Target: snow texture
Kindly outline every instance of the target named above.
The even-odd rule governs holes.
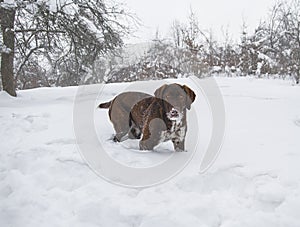
[[[18,98],[12,98],[4,92],[0,92],[0,210],[0,226],[26,227],[39,226],[47,227],[60,226],[88,227],[105,226],[127,227],[131,226],[150,227],[157,226],[184,227],[188,226],[209,227],[300,227],[299,211],[300,207],[300,146],[299,142],[300,128],[300,86],[291,86],[291,82],[279,80],[254,80],[250,78],[216,78],[223,94],[227,113],[227,134],[221,153],[214,165],[204,174],[198,174],[201,157],[197,154],[184,171],[167,183],[154,187],[143,189],[129,189],[110,184],[95,174],[82,159],[77,149],[73,128],[73,103],[77,88],[42,88],[18,92]],[[100,128],[98,132],[100,139],[104,141],[111,154],[119,161],[134,165],[151,164],[164,159],[171,153],[168,147],[163,152],[149,153],[132,152],[133,141],[128,142],[129,150],[125,144],[116,144],[109,140],[113,131],[112,126],[108,119],[107,110],[99,110],[95,110],[95,126]],[[108,100],[123,90],[128,84],[111,84],[106,86],[100,101]],[[192,108],[202,116],[201,94],[197,94],[197,100]],[[172,81],[189,84],[188,78]],[[200,146],[206,145],[204,141]]]

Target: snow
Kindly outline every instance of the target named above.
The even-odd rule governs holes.
[[[212,167],[205,174],[199,174],[199,170],[202,153],[196,153],[189,165],[178,175],[166,183],[153,187],[138,189],[125,188],[111,184],[99,177],[91,170],[78,152],[73,129],[73,106],[77,88],[42,88],[22,91],[18,91],[18,98],[12,98],[4,92],[0,92],[0,214],[0,226],[24,227],[29,226],[73,226],[77,227],[114,226],[126,227],[131,226],[150,227],[154,226],[245,227],[263,226],[268,227],[300,227],[299,211],[300,207],[300,146],[299,142],[300,128],[300,86],[291,86],[291,81],[244,78],[216,78],[223,95],[226,109],[226,137],[220,155]],[[116,144],[109,140],[113,131],[107,115],[107,110],[96,109],[94,119],[99,138],[110,152],[110,155],[126,165],[137,166],[152,165],[165,160],[175,153],[170,150],[170,144],[163,144],[158,152],[140,153],[137,149],[137,141],[132,141]],[[188,115],[188,124],[193,123],[193,113],[198,115],[200,137],[199,148],[204,149],[209,138],[210,129],[208,108],[201,93],[197,92],[197,99]],[[106,84],[101,95],[95,103],[108,100],[134,83]],[[163,81],[138,82],[138,88],[150,92]],[[170,80],[192,86],[190,79]],[[98,85],[90,85],[91,92]]]
[[[16,3],[15,0],[4,0],[4,1],[0,3],[1,5],[1,7],[7,8],[7,9],[16,7]]]
[[[41,0],[37,2],[40,3],[46,3],[48,6],[50,11],[53,12],[57,12],[57,11],[62,9],[63,7],[65,12],[71,15],[74,15],[78,10],[75,4],[71,3],[73,2],[69,0],[59,0],[61,1],[53,0]]]
[[[222,72],[222,67],[220,66],[213,66],[211,70],[212,73],[218,73]]]
[[[104,40],[104,35],[103,37],[102,31],[100,31],[92,21],[82,16],[80,16],[80,20],[84,22],[87,26],[87,27],[97,38],[99,42],[103,42]]]
[[[258,54],[258,58],[265,61],[272,66],[276,64],[275,63],[271,58],[264,54],[260,52]]]
[[[129,65],[133,64],[137,62],[137,59],[141,59],[147,52],[150,48],[152,44],[150,43],[145,42],[145,43],[127,44],[125,45],[123,49],[124,51],[124,57],[125,63]]]

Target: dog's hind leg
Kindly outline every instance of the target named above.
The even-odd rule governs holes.
[[[130,129],[128,122],[129,121],[120,121],[120,120],[116,118],[112,118],[113,125],[116,133],[113,140],[116,142],[120,142],[125,140],[128,139],[128,133]],[[119,117],[122,118],[122,117],[123,116]],[[124,136],[126,136],[127,134],[127,137]]]
[[[140,139],[141,137],[141,130],[139,128],[135,127],[131,127],[130,131],[128,133],[129,138],[132,139]]]
[[[115,135],[114,134],[113,141],[116,142],[122,142],[128,139],[129,137],[127,132],[124,133],[124,132],[120,133],[119,133]]]
[[[129,123],[130,129],[128,133],[130,139],[139,139],[141,138],[141,134],[142,134],[140,129],[135,123],[132,119],[131,112],[130,114]]]

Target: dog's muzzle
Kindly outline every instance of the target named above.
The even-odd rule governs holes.
[[[170,112],[169,114],[170,118],[178,118],[179,116],[179,111],[173,108]]]

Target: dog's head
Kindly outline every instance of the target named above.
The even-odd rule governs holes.
[[[190,109],[191,105],[194,101],[196,96],[194,92],[187,86],[174,83],[172,84],[166,84],[162,86],[155,91],[155,97],[162,99],[168,102],[169,103],[176,109],[180,112],[183,112],[185,108]]]

